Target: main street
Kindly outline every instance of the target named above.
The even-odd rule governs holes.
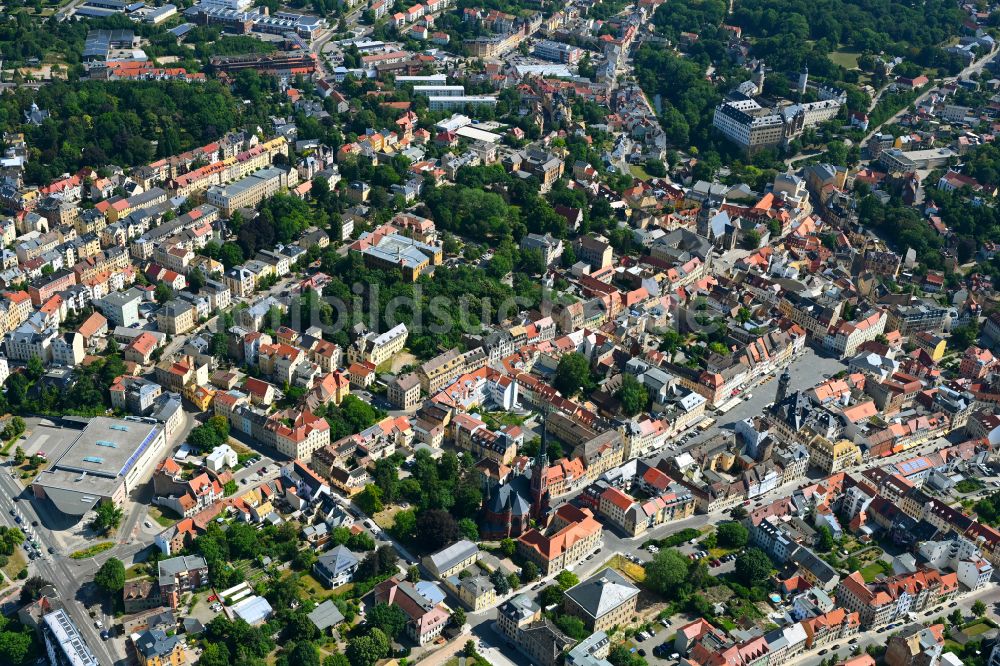
[[[0,513],[5,523],[33,535],[43,555],[27,563],[30,575],[39,576],[52,583],[85,641],[102,664],[126,664],[123,640],[102,640],[95,620],[100,620],[106,628],[113,624],[112,608],[103,594],[91,584],[93,576],[103,563],[112,557],[119,559],[128,567],[135,563],[138,555],[152,544],[152,535],[143,533],[137,526],[145,519],[149,501],[148,474],[144,482],[124,507],[126,514],[117,532],[117,538],[113,547],[95,557],[81,560],[71,559],[64,540],[56,533],[80,527],[79,520],[76,525],[67,525],[67,520],[55,514],[47,503],[38,500],[15,479],[11,477],[11,467],[0,468]],[[184,412],[182,424],[163,454],[168,455],[197,423],[190,413]],[[32,430],[51,427],[39,421],[32,426]],[[17,523],[12,512],[22,519]]]
[[[38,526],[32,528],[44,554],[51,547],[57,551],[54,555],[46,555],[31,562],[29,567],[33,575],[40,576],[53,584],[68,613],[88,645],[101,663],[114,664],[123,663],[124,654],[117,651],[111,642],[102,640],[92,618],[84,610],[97,601],[94,589],[88,583],[103,561],[112,556],[118,557],[127,563],[134,555],[136,548],[117,546],[96,558],[84,560],[73,560],[57,550],[58,544],[26,492],[22,489],[19,483],[10,477],[6,468],[0,472],[0,510],[6,522],[13,527],[18,527],[10,513],[15,509],[23,519],[21,525],[31,525],[38,520]]]

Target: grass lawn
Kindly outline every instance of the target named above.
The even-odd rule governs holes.
[[[70,558],[78,560],[93,557],[101,553],[114,547],[114,542],[110,541],[95,544],[87,548],[76,551],[70,554]]]
[[[136,578],[140,578],[147,577],[149,574],[148,566],[144,563],[140,562],[126,569],[125,576],[126,581]]]
[[[332,591],[327,589],[318,581],[308,573],[304,573],[299,576],[298,581],[300,587],[308,593],[308,597],[319,603],[328,595],[332,595]],[[339,592],[342,588],[338,588]]]
[[[640,583],[645,580],[645,568],[627,560],[623,557],[619,555],[615,555],[606,562],[604,566],[613,568],[623,573],[635,581]]]
[[[967,636],[972,637],[978,636],[990,630],[992,628],[983,622],[978,622],[970,626],[966,627],[962,630]]]
[[[860,569],[860,572],[865,582],[872,582],[880,574],[885,573],[885,569],[881,566],[880,561],[875,561]]]
[[[376,524],[383,530],[391,530],[395,522],[395,515],[404,509],[397,505],[393,505],[376,514],[372,517]]]
[[[634,177],[645,181],[651,179],[650,175],[642,166],[636,165],[629,165],[629,169]]]
[[[148,515],[158,524],[163,527],[171,527],[177,523],[180,519],[172,517],[172,513],[164,511],[161,507],[151,506],[148,511]]]
[[[22,550],[19,548],[9,557],[7,565],[3,567],[2,571],[11,581],[15,580],[17,575],[26,565],[26,560]]]
[[[842,66],[848,69],[854,69],[858,67],[858,60],[861,54],[859,52],[842,50],[838,50],[829,54],[829,59],[837,65]]]
[[[507,425],[514,426],[521,426],[526,421],[527,417],[507,412],[493,412],[482,415],[485,422],[492,427],[497,428]]]

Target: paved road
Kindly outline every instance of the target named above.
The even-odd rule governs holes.
[[[1,468],[0,473],[0,516],[10,526],[17,525],[10,512],[14,510],[22,519],[21,527],[34,536],[44,555],[29,563],[29,571],[46,579],[54,584],[70,615],[88,645],[102,664],[126,663],[122,640],[103,641],[87,610],[92,610],[107,628],[112,625],[111,607],[90,583],[94,574],[108,558],[117,557],[128,567],[135,563],[137,556],[152,544],[152,537],[158,530],[146,534],[138,527],[145,518],[148,504],[148,483],[144,484],[126,508],[129,512],[118,531],[117,543],[114,547],[94,558],[83,560],[71,560],[62,541],[52,530],[61,531],[67,528],[66,521],[53,514],[48,504],[33,499],[31,493],[10,476],[9,468]],[[185,412],[183,424],[167,447],[168,452],[184,439],[196,422],[190,414]],[[54,554],[48,554],[48,548],[53,548]],[[46,428],[36,424],[33,428]]]
[[[78,628],[85,641],[102,664],[118,664],[124,656],[109,643],[102,641],[92,619],[85,613],[85,608],[96,601],[92,588],[83,584],[91,579],[100,564],[94,559],[79,561],[72,560],[57,551],[55,555],[36,560],[28,565],[33,574],[41,576],[54,584],[60,597],[65,603],[66,610]],[[26,492],[10,476],[5,468],[0,474],[0,510],[6,522],[12,527],[16,524],[9,512],[15,507],[29,527],[33,521],[39,520],[39,526],[33,529],[43,551],[58,545],[36,511]],[[109,557],[110,553],[101,557],[100,562]],[[15,497],[20,499],[16,502],[11,499]]]

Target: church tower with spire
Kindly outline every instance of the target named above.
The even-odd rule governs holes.
[[[547,435],[545,419],[543,414],[541,443],[533,465],[531,483],[532,517],[539,520],[547,510],[549,501],[548,480]]]

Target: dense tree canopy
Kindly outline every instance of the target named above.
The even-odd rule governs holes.
[[[36,90],[18,88],[0,98],[0,126],[19,126],[23,121],[23,113],[34,101],[51,115],[40,125],[23,125],[28,143],[39,153],[29,161],[25,174],[26,181],[37,184],[48,182],[63,172],[75,172],[85,166],[98,167],[110,163],[126,166],[148,163],[158,156],[171,155],[214,140],[233,127],[239,116],[240,107],[225,86],[215,80],[196,87],[184,82],[154,81],[111,82],[97,81],[63,82],[56,80]]]

